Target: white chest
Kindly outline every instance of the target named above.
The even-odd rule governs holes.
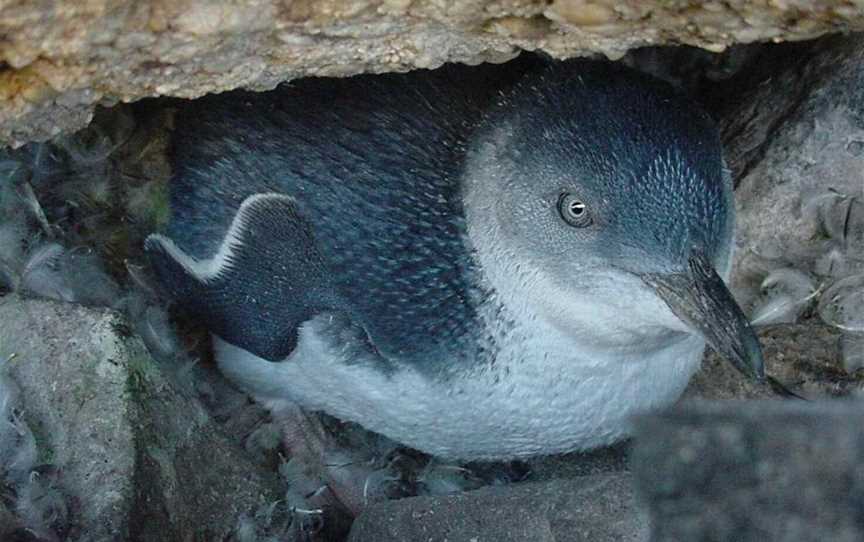
[[[215,339],[218,360],[224,372],[260,399],[276,408],[280,401],[291,401],[311,410],[322,410],[341,419],[353,421],[400,442],[438,456],[457,459],[503,459],[592,448],[615,442],[628,434],[630,415],[670,404],[680,395],[701,360],[704,343],[697,337],[679,335],[674,342],[636,355],[624,354],[584,357],[574,345],[546,330],[541,341],[529,332],[503,346],[493,366],[438,382],[409,368],[387,374],[345,359],[345,350],[322,337],[315,319],[301,329],[298,348],[287,361],[274,364]]]

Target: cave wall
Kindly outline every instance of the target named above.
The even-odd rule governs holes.
[[[864,29],[864,4],[850,1],[743,0],[699,2],[683,0],[618,1],[594,0],[385,0],[78,0],[69,2],[0,1],[0,144],[19,145],[83,127],[91,118],[95,107],[156,96],[195,97],[236,88],[268,89],[283,81],[311,75],[342,76],[364,72],[384,72],[436,67],[445,62],[505,61],[522,49],[543,51],[558,58],[599,54],[618,59],[631,49],[647,45],[688,44],[718,52],[735,43],[809,39],[828,32]]]

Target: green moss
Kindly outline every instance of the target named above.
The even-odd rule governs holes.
[[[170,197],[167,182],[150,181],[135,187],[128,186],[126,198],[126,214],[138,223],[145,225],[147,230],[159,229],[167,225],[170,218]]]
[[[159,230],[166,226],[170,220],[171,215],[170,196],[167,183],[161,182],[154,182],[153,184],[153,218],[155,229]]]
[[[37,464],[49,465],[54,463],[55,456],[55,452],[49,441],[41,424],[28,423],[28,426],[33,434],[38,455]]]
[[[127,393],[137,395],[145,391],[151,382],[151,375],[155,368],[151,359],[145,355],[130,356],[127,366],[127,372],[126,389]]]
[[[26,411],[25,414],[25,420],[29,429],[33,435],[37,452],[37,464],[53,464],[55,453],[50,441],[41,423],[35,423],[35,420],[26,419]],[[15,353],[7,351],[2,343],[0,346],[0,371],[6,371],[6,364],[20,363],[24,360]]]

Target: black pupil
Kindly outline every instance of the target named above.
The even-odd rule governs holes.
[[[569,208],[570,213],[575,216],[580,216],[584,211],[585,205],[581,202],[575,201],[570,203]]]

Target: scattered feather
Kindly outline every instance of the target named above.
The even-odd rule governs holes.
[[[326,502],[326,495],[329,490],[318,479],[308,464],[295,458],[286,461],[283,456],[278,469],[280,475],[286,484],[285,498],[275,508],[271,507],[264,508],[256,516],[255,525],[270,524],[269,533],[279,532],[282,536],[279,540],[292,541],[307,540],[313,534],[321,530],[324,521],[325,511],[318,503],[322,501]],[[280,510],[287,512],[288,522],[283,520],[277,523],[278,529],[272,529],[273,517],[278,517],[272,512]]]
[[[62,540],[57,534],[66,525],[68,513],[66,499],[57,482],[57,469],[37,468],[38,451],[36,439],[29,427],[16,410],[18,395],[14,385],[8,375],[8,364],[12,355],[0,362],[0,487],[5,486],[11,489],[12,504],[20,526],[35,536],[37,540],[49,542]]]
[[[18,394],[17,389],[7,375],[7,365],[13,357],[9,357],[0,361],[0,481],[2,481],[2,476],[8,470],[8,466],[12,461],[17,451],[21,429],[17,426],[20,422],[15,415],[14,410]]]
[[[66,500],[58,486],[58,476],[50,468],[42,471],[31,471],[24,482],[16,485],[16,498],[15,509],[21,523],[27,530],[36,535],[39,540],[47,542],[59,542],[62,538],[58,534],[67,523],[68,509]]]
[[[459,493],[479,487],[478,481],[469,469],[456,465],[441,464],[433,459],[425,467],[418,478],[418,483],[422,484],[419,493],[425,495],[447,495]]]
[[[836,282],[824,292],[818,306],[818,313],[824,322],[837,328],[842,332],[841,339],[841,352],[845,369],[851,372],[864,368],[864,272],[844,278]]]
[[[108,209],[111,205],[116,181],[109,171],[93,171],[86,173],[69,173],[52,185],[50,193],[59,208],[65,205],[79,212],[95,214]],[[62,217],[68,213],[56,213]]]
[[[29,255],[21,275],[21,289],[31,294],[46,298],[92,306],[115,307],[121,298],[119,286],[104,270],[98,256],[90,250],[67,250],[59,244],[51,242],[35,248]]]
[[[802,217],[811,224],[815,225],[830,242],[830,246],[822,257],[823,262],[817,262],[817,272],[823,275],[836,277],[846,275],[847,267],[864,266],[864,253],[861,249],[864,244],[864,201],[860,195],[848,195],[829,189],[805,200],[802,205]],[[854,262],[851,266],[846,260]]]
[[[50,183],[60,174],[63,168],[62,159],[54,146],[50,143],[34,143],[23,148],[21,153],[22,161],[28,165],[30,182],[37,185]]]
[[[819,222],[827,235],[845,248],[849,247],[850,241],[854,242],[856,238],[860,241],[864,227],[864,212],[860,198],[834,192],[832,196],[824,197],[819,200]]]
[[[373,502],[387,499],[394,492],[394,487],[400,480],[400,476],[389,468],[383,468],[372,471],[368,474],[363,484],[363,503],[365,507]]]
[[[7,479],[8,478],[14,481],[22,481],[27,478],[36,465],[38,457],[38,451],[35,437],[27,424],[18,415],[13,415],[12,422],[16,432],[15,438],[16,444],[15,449],[9,458],[6,468]]]
[[[43,209],[30,183],[23,183],[21,191],[22,192],[22,196],[30,212],[39,225],[44,235],[49,238],[53,238],[54,234]]]
[[[759,326],[781,323],[794,323],[818,294],[818,290],[812,279],[805,274],[797,270],[789,268],[781,268],[773,271],[764,279],[761,285],[762,296],[755,306],[751,320],[752,325]]]
[[[159,299],[156,286],[155,288],[150,277],[146,272],[144,266],[134,264],[126,260],[124,264],[126,268],[128,276],[131,282],[130,286],[135,292],[144,296],[147,300],[154,301]]]
[[[11,155],[7,152],[0,152],[0,194],[6,188],[14,186],[25,181],[29,174],[26,164],[19,159]]]
[[[22,216],[18,215],[12,216],[7,215],[4,221],[0,222],[0,260],[11,267],[19,267],[24,259],[26,241],[30,234],[29,230]]]
[[[864,272],[846,278],[836,282],[826,290],[821,299],[818,308],[819,314],[823,321],[843,331],[854,333],[864,333]]]
[[[177,361],[183,353],[177,336],[166,311],[161,307],[153,305],[148,305],[138,314],[132,315],[136,330],[153,356],[161,361]],[[189,369],[184,369],[188,372],[191,368],[191,364]]]
[[[20,270],[25,259],[25,252],[26,239],[31,235],[21,214],[7,214],[4,221],[0,222],[0,290],[7,291],[17,291],[20,280]]]
[[[233,538],[237,542],[292,542],[297,539],[293,535],[289,519],[287,525],[282,526],[274,524],[274,520],[270,517],[273,514],[267,512],[266,507],[264,512],[257,512],[253,515],[242,514],[238,519]]]
[[[818,256],[814,262],[813,267],[815,273],[820,276],[828,278],[841,278],[848,275],[854,271],[855,263],[847,257],[847,253],[838,246],[834,245],[824,251],[822,255]]]
[[[29,255],[21,274],[21,288],[25,291],[43,297],[65,301],[73,301],[73,295],[64,284],[64,279],[57,269],[57,262],[65,250],[59,243],[48,243],[34,249]]]
[[[134,291],[116,303],[114,308],[122,309],[137,335],[141,339],[154,361],[158,362],[164,374],[174,382],[178,389],[190,397],[201,394],[198,390],[201,383],[196,372],[198,360],[190,356],[184,349],[166,310],[152,301],[142,292]]]
[[[320,479],[314,471],[314,467],[296,458],[282,461],[279,466],[278,471],[281,477],[293,493],[300,496],[304,499],[309,496],[315,494],[323,485]],[[299,506],[309,506],[305,502]]]
[[[73,134],[61,136],[52,141],[55,146],[65,152],[72,164],[78,169],[85,169],[106,161],[124,144],[130,139],[135,128],[135,122],[133,116],[127,108],[119,107],[110,112],[104,111],[97,112],[97,119],[85,128]]]
[[[836,205],[837,201],[846,197],[845,195],[833,189],[828,189],[823,191],[814,193],[801,199],[801,215],[804,220],[808,222],[824,229],[826,233],[830,233],[831,228],[826,222],[831,223],[830,217],[832,213],[832,208]]]
[[[853,372],[864,369],[864,334],[860,333],[845,333],[841,335],[840,343],[841,347],[841,353],[845,370],[849,372]]]
[[[262,423],[249,434],[244,443],[244,447],[249,454],[254,457],[266,456],[270,453],[278,449],[281,444],[281,433],[275,423]]]

